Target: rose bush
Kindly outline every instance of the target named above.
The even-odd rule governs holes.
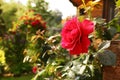
[[[15,22],[13,22],[13,27],[10,29],[9,30],[10,32],[15,33],[17,32],[15,31],[22,29],[22,32],[24,29],[25,32],[34,33],[38,30],[42,30],[41,31],[46,29],[46,22],[45,22],[40,14],[36,14],[34,10],[28,10],[27,13],[26,11],[24,15],[23,13],[23,17],[22,15],[19,20]]]
[[[103,51],[107,48],[109,43],[106,41],[108,41],[109,31],[111,27],[109,26],[113,26],[112,24],[110,25],[111,22],[107,24],[104,19],[100,18],[93,18],[90,13],[97,5],[97,2],[99,2],[99,0],[93,0],[95,1],[91,1],[86,4],[84,2],[84,5],[77,7],[83,10],[80,12],[85,14],[77,15],[77,17],[76,17],[71,18],[69,17],[65,20],[66,22],[64,25],[60,36],[62,48],[58,45],[60,44],[55,45],[56,43],[54,45],[54,40],[57,39],[55,36],[53,36],[48,39],[50,41],[47,41],[51,48],[51,49],[48,50],[48,54],[51,54],[52,52],[52,56],[50,56],[45,67],[40,71],[38,71],[38,72],[34,78],[31,80],[38,80],[36,79],[44,80],[42,79],[59,80],[102,80],[102,70],[103,64],[101,64],[99,57],[98,59],[98,54],[103,52],[103,56],[101,57],[104,57],[104,55]],[[67,49],[70,53],[72,55],[67,54],[66,50],[63,50],[63,48]],[[93,31],[92,37],[90,37],[90,41],[88,37]],[[106,63],[105,59],[101,58],[105,63]],[[73,55],[80,55],[78,56],[71,56]],[[83,53],[89,53],[87,54],[81,54]],[[82,0],[83,2],[86,0]],[[95,22],[96,24],[93,23]],[[108,56],[107,57],[108,59]]]
[[[88,52],[88,48],[90,44],[90,39],[89,41],[88,35],[94,31],[94,23],[91,21],[86,19],[81,22],[76,18],[78,17],[73,17],[73,18],[67,21],[64,26],[61,33],[62,38],[61,43],[62,47],[68,50],[69,52],[70,50],[70,54],[73,55],[78,55],[82,53],[86,53]]]

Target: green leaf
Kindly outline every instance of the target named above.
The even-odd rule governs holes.
[[[120,5],[120,0],[116,1],[116,7],[119,7]]]
[[[102,65],[107,66],[114,66],[116,63],[116,56],[112,51],[108,50],[104,50],[104,51],[98,53],[97,56],[98,59]]]
[[[5,64],[5,52],[2,50],[0,50],[0,64],[3,64],[1,65]]]
[[[118,25],[117,28],[117,32],[120,32],[120,25]]]

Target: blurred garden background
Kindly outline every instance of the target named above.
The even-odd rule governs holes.
[[[106,19],[106,15],[103,16],[103,14],[105,10],[103,4],[104,0],[81,0],[79,3],[79,0],[78,0],[79,6],[72,0],[68,0],[72,7],[76,8],[76,12],[72,10],[69,10],[74,12],[73,14],[71,13],[67,16],[65,18],[61,11],[57,10],[54,10],[50,9],[49,4],[46,0],[27,0],[26,5],[25,5],[18,1],[12,0],[9,2],[4,1],[6,0],[0,0],[0,80],[102,80],[102,69],[103,65],[114,65],[116,56],[113,55],[114,53],[110,51],[104,50],[109,47],[109,42],[112,40],[119,40],[120,38],[120,26],[119,22],[120,18],[120,0],[114,1],[113,0],[114,6],[113,11],[115,12],[114,15],[109,15]],[[61,32],[65,23],[71,19],[76,15],[80,21],[84,20],[85,18],[91,20],[94,24],[94,31],[90,34],[89,38],[91,43],[89,47],[88,53],[82,54],[84,53],[81,53],[73,55],[74,54],[69,53],[69,49],[65,50],[67,49],[62,48],[61,44],[61,40],[63,36]],[[102,57],[107,55],[105,54],[108,53],[114,57],[112,60],[108,59],[108,56],[103,59]],[[70,41],[75,37],[73,35],[72,37],[68,35],[66,36],[71,40],[67,40]],[[83,31],[81,31],[82,39],[84,35]],[[94,10],[98,10],[98,14],[97,12],[96,15]],[[83,40],[83,43],[85,43],[85,40]],[[111,16],[111,18],[107,18]],[[103,53],[103,55],[100,54]],[[105,61],[108,60],[110,61]]]
[[[7,80],[16,80],[18,79],[17,78],[15,79],[9,78],[15,76],[21,77],[19,76],[25,76],[27,75],[32,77],[21,79],[23,78],[17,80],[21,80],[28,80],[32,79],[33,75],[35,75],[32,70],[32,68],[38,66],[38,62],[40,67],[42,62],[44,65],[50,56],[47,54],[47,50],[51,49],[50,45],[49,47],[47,41],[49,37],[54,35],[58,35],[61,29],[61,27],[62,13],[59,11],[58,10],[54,11],[49,9],[48,4],[48,3],[43,0],[30,0],[26,1],[26,5],[25,5],[18,1],[19,2],[12,0],[9,2],[4,1],[6,0],[0,0],[0,80],[2,79],[4,80],[3,76],[4,78],[5,76]],[[19,28],[18,30],[18,26],[20,26]],[[52,55],[53,53],[49,54]],[[59,37],[58,40],[59,42]]]

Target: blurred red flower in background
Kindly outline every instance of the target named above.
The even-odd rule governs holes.
[[[35,65],[32,69],[32,71],[34,74],[38,72],[37,71],[38,67],[36,66]]]
[[[39,14],[34,14],[34,11],[33,10],[29,10],[29,11],[24,14],[26,15],[23,15],[20,19],[20,21],[23,21],[25,25],[31,25],[33,27],[37,27],[43,29],[47,28],[46,27],[46,22],[43,20],[41,15]]]
[[[40,24],[39,20],[34,20],[36,21],[31,22],[31,25],[34,27],[38,26]]]

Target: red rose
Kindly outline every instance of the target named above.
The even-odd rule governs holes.
[[[76,18],[78,17],[76,17],[72,18],[73,19],[67,21],[64,26],[61,33],[62,38],[61,43],[62,47],[68,50],[69,52],[70,50],[70,54],[73,55],[79,55],[81,53],[86,53],[88,52],[88,48],[90,44],[90,39],[89,41],[88,36],[92,31],[93,33],[94,27],[94,23],[92,21],[88,20],[87,19],[81,22],[78,22],[80,21]]]
[[[32,68],[32,72],[35,73],[36,73],[38,68],[39,67],[35,66]]]

